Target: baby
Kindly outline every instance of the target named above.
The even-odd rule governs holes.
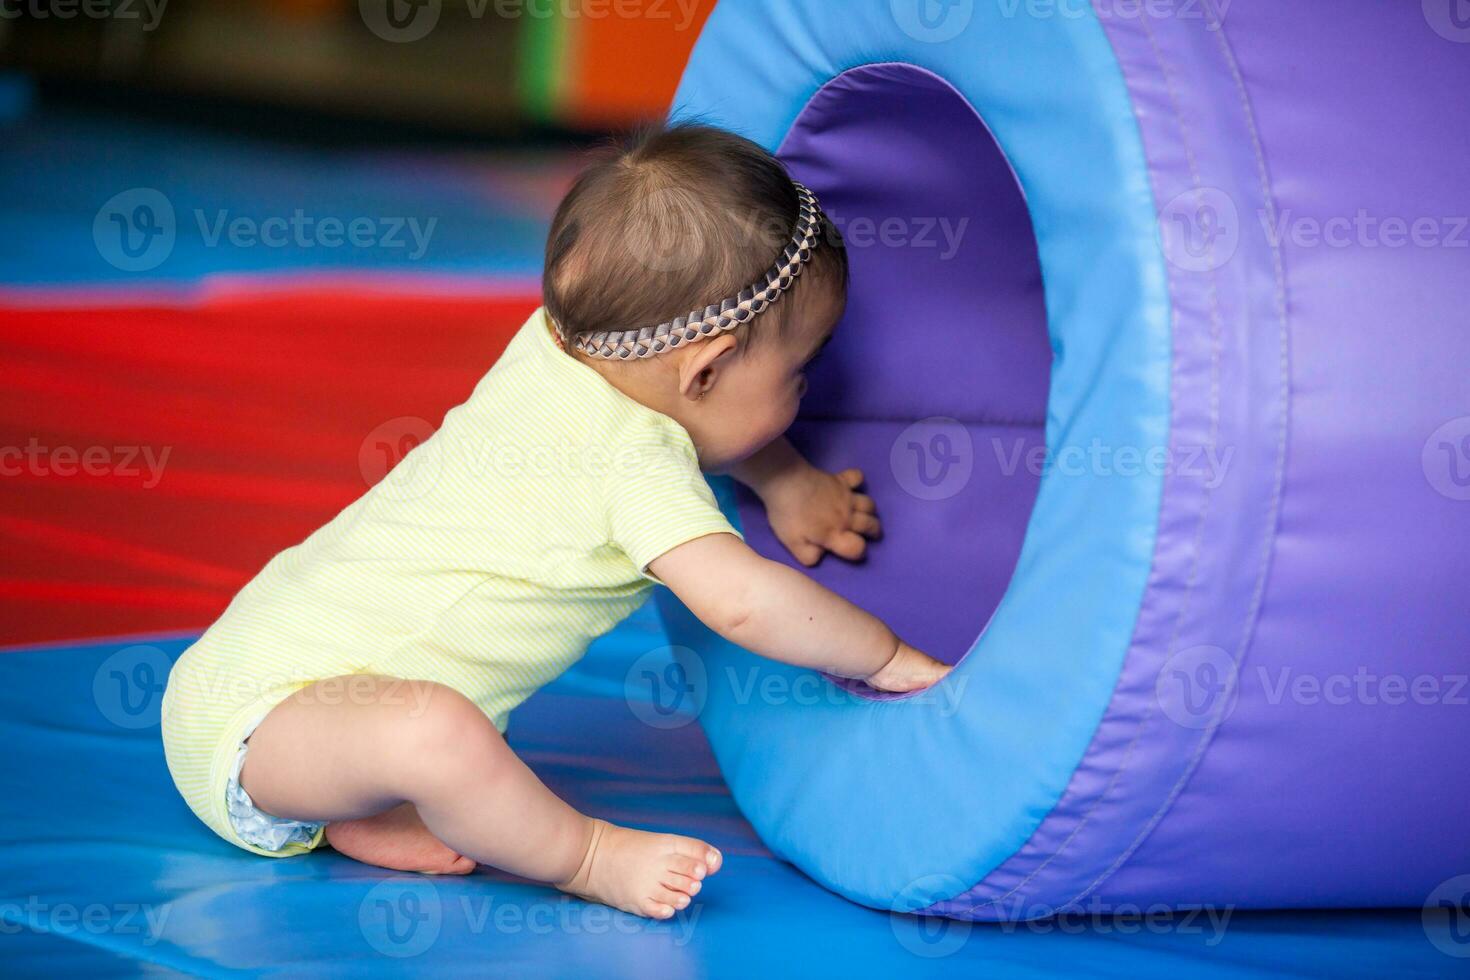
[[[275,556],[174,668],[163,703],[163,735],[170,772],[193,812],[227,841],[266,857],[303,854],[324,842],[363,862],[403,871],[462,875],[482,863],[639,915],[666,918],[687,907],[723,858],[701,840],[624,828],[585,815],[557,797],[512,753],[503,737],[510,711],[574,663],[590,642],[632,613],[661,582],[721,637],[761,655],[902,693],[933,685],[949,668],[903,643],[886,625],[800,573],[749,549],[718,507],[702,472],[727,472],[759,495],[780,541],[805,565],[829,553],[855,561],[881,526],[856,470],[831,475],[813,467],[783,438],[805,390],[804,370],[829,340],[844,309],[848,261],[839,237],[813,196],[756,144],[719,130],[689,124],[652,134],[583,173],[555,215],[546,256],[544,300],[467,402],[385,479],[304,542]]]

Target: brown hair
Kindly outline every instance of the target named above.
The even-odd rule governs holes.
[[[556,211],[548,241],[543,286],[544,304],[549,314],[571,336],[593,331],[631,329],[659,324],[736,295],[762,278],[791,240],[798,219],[798,194],[784,165],[760,146],[735,134],[709,126],[687,123],[647,131],[608,153],[582,173]],[[764,334],[766,325],[778,330],[790,306],[817,283],[845,291],[848,272],[847,254],[836,228],[825,217],[818,245],[797,283],[784,298],[747,328]]]

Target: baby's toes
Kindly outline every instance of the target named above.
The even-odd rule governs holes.
[[[651,898],[641,902],[636,911],[645,917],[662,920],[670,918],[677,912],[671,904],[661,902]]]
[[[691,877],[668,870],[660,883],[666,888],[678,893],[692,897],[698,893],[702,887],[702,882]]]
[[[670,857],[668,866],[671,873],[680,877],[700,881],[708,875],[709,871],[705,860],[676,853]]]
[[[677,855],[692,858],[706,866],[706,876],[718,871],[722,863],[722,856],[718,850],[701,841],[690,838],[677,837],[673,838],[674,844],[673,850]]]
[[[678,910],[682,910],[690,906],[691,900],[689,895],[675,889],[666,887],[655,887],[648,899],[657,905],[665,906]]]

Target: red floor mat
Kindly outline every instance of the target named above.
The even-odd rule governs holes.
[[[88,308],[0,308],[0,644],[203,627],[213,620],[240,586],[280,548],[300,540],[357,496],[471,391],[539,300],[534,296],[364,295],[362,290],[295,288],[262,295],[223,295],[197,302]]]

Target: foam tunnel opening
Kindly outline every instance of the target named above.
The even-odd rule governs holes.
[[[996,886],[996,899],[1027,881],[1008,870],[1070,837],[1055,817],[1074,781],[1112,768],[1081,768],[1111,704],[1140,629],[1168,628],[1169,603],[1147,602],[1160,544],[1178,549],[1182,531],[1160,525],[1165,475],[1148,469],[1131,476],[1093,464],[1092,450],[1170,446],[1176,373],[1171,284],[1139,121],[1115,53],[1095,20],[1012,18],[978,3],[966,44],[929,43],[894,27],[887,4],[844,4],[840,17],[810,18],[751,54],[749,70],[730,74],[727,52],[769,25],[780,0],[720,5],[697,48],[675,101],[677,117],[715,121],[779,152],[852,231],[853,215],[970,220],[955,254],[885,241],[855,242],[853,305],[795,435],[821,464],[865,466],[888,533],[863,568],[828,559],[817,577],[884,616],[915,643],[961,665],[934,691],[893,703],[814,690],[811,672],[761,658],[713,634],[666,592],[659,599],[671,640],[709,680],[699,717],[733,796],[767,846],[837,893],[880,909],[917,909],[954,899],[943,913],[962,918],[1005,917],[1004,905],[977,907],[971,899]],[[906,427],[933,415],[959,419],[970,438],[973,470],[956,495],[937,501],[918,500],[901,486],[891,456]],[[753,544],[780,557],[757,506],[725,500]],[[1055,461],[1041,476],[1015,458],[1016,445]],[[1066,902],[1077,890],[1026,888],[1043,902]],[[914,896],[914,882],[937,872],[944,886]],[[1054,825],[1062,836],[1027,845]]]
[[[828,556],[812,574],[816,579],[884,619],[906,640],[948,663],[957,663],[973,648],[1012,579],[1040,482],[1051,365],[1046,309],[1036,238],[1023,191],[1005,155],[975,108],[949,83],[924,69],[904,64],[875,64],[849,70],[822,86],[797,117],[778,154],[797,178],[815,189],[847,241],[853,275],[848,308],[836,339],[810,373],[810,389],[790,438],[816,463],[830,470],[860,466],[879,505],[885,535],[858,566]],[[742,491],[738,501],[742,527],[758,552],[795,565],[770,532],[758,501]]]

